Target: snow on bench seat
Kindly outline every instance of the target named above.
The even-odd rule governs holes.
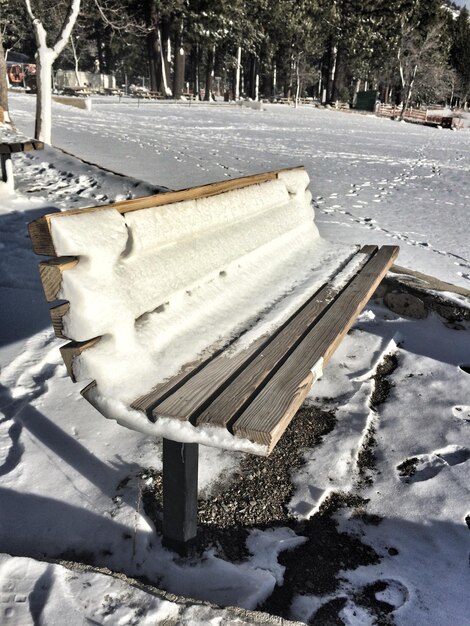
[[[50,310],[56,335],[74,340],[61,349],[70,374],[77,381],[92,381],[82,393],[101,413],[132,429],[178,441],[200,443],[266,455],[272,450],[332,353],[395,258],[399,249],[334,245],[320,238],[314,222],[308,176],[300,167],[100,207],[47,215],[29,226],[35,252],[58,257],[39,265],[47,299],[66,301]]]

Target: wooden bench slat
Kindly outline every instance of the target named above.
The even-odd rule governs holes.
[[[208,424],[218,426],[227,426],[232,418],[256,392],[277,368],[297,346],[302,339],[317,322],[342,290],[342,287],[336,289],[327,284],[308,304],[305,308],[300,310],[278,335],[274,337],[263,351],[252,361],[244,367],[240,375],[225,389],[217,397],[198,418],[197,424]],[[364,258],[362,266],[368,262],[374,251],[373,249],[366,257],[362,251]]]
[[[70,338],[65,335],[63,325],[63,317],[69,312],[70,308],[70,302],[65,302],[61,304],[50,308],[50,315],[55,335],[60,338],[66,339]]]
[[[154,421],[152,410],[159,402],[161,402],[174,392],[177,388],[183,384],[201,368],[208,364],[216,354],[209,356],[185,365],[178,374],[158,384],[148,393],[134,400],[130,405],[133,409],[140,410],[146,413],[148,418]]]
[[[59,257],[47,261],[39,262],[39,268],[40,276],[45,296],[47,301],[51,302],[57,299],[60,291],[62,280],[62,276],[63,272],[73,268],[77,265],[78,261],[77,257]]]
[[[60,350],[68,374],[74,383],[76,380],[73,371],[73,360],[78,356],[85,350],[92,347],[97,344],[101,337],[97,337],[83,342],[70,342],[61,347]]]
[[[335,301],[333,305],[319,321],[278,371],[263,388],[233,424],[233,431],[236,436],[241,436],[267,446],[272,449],[306,396],[315,379],[312,369],[322,358],[325,365],[378,285],[398,254],[399,248],[394,246],[383,246]]]
[[[193,421],[197,415],[197,425],[205,423],[221,426],[226,426],[234,412],[233,402],[238,402],[242,405],[286,353],[293,348],[302,336],[337,295],[338,291],[326,285],[315,294],[287,321],[277,331],[252,343],[248,348],[231,357],[223,353],[212,361],[172,395],[156,406],[153,412],[155,419],[160,415]],[[370,247],[360,252],[364,257],[364,264],[368,259],[367,254],[371,255],[376,248]],[[226,412],[229,404],[231,413]],[[351,263],[355,264],[355,254]]]

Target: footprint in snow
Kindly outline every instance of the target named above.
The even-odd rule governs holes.
[[[410,596],[409,591],[405,585],[398,581],[393,579],[381,579],[364,587],[362,592],[367,595],[372,596],[383,605],[383,609],[387,612],[392,612],[404,605],[408,601]]]
[[[424,454],[406,459],[396,467],[399,476],[402,481],[406,483],[422,482],[433,478],[446,468],[464,463],[470,459],[470,449],[455,445],[450,445],[445,448],[433,452],[429,454]]]
[[[453,416],[465,422],[469,422],[470,424],[470,406],[468,405],[460,405],[458,406],[454,406],[452,409]]]

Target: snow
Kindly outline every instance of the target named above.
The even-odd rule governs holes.
[[[317,224],[322,235],[345,244],[400,243],[399,263],[469,289],[470,269],[468,226],[470,147],[467,130],[454,132],[329,111],[268,105],[261,111],[233,107],[145,104],[98,99],[90,113],[54,104],[54,141],[64,148],[137,179],[112,175],[54,149],[13,156],[18,193],[0,196],[0,319],[0,549],[1,623],[148,623],[179,618],[181,623],[230,623],[231,618],[210,607],[181,605],[177,600],[155,596],[95,572],[72,572],[44,559],[93,560],[97,565],[134,576],[143,576],[168,591],[218,603],[255,608],[286,577],[277,555],[307,540],[290,528],[251,529],[247,545],[250,553],[243,562],[229,562],[212,547],[200,558],[185,560],[164,549],[141,503],[147,468],[161,469],[161,444],[154,436],[129,430],[101,417],[81,396],[67,376],[54,338],[25,224],[45,212],[96,204],[155,192],[155,184],[176,188],[305,162],[311,181]],[[310,402],[336,410],[337,423],[320,444],[305,452],[305,464],[292,474],[295,492],[288,508],[300,520],[313,514],[332,490],[356,493],[369,500],[366,511],[383,519],[378,525],[366,524],[347,508],[337,514],[341,530],[356,535],[379,553],[379,563],[341,572],[341,588],[327,596],[296,596],[289,616],[305,621],[331,598],[347,598],[340,615],[344,623],[359,626],[378,622],[358,599],[366,586],[381,582],[377,597],[392,606],[391,618],[397,626],[467,624],[470,612],[469,571],[470,397],[469,373],[470,323],[449,324],[433,313],[423,320],[400,317],[376,302],[370,302],[311,390]],[[239,466],[241,454],[202,446],[200,489],[208,493]],[[399,362],[390,379],[393,385],[385,403],[370,409],[376,367],[392,352]],[[23,132],[30,135],[35,101],[26,95],[11,97],[12,116]],[[362,480],[357,454],[373,428],[375,432],[376,470],[365,470],[372,482]],[[398,468],[405,462],[416,466],[413,476],[401,476]]]

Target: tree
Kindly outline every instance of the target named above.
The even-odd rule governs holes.
[[[7,77],[5,56],[4,52],[3,43],[2,31],[0,29],[0,113],[7,112],[8,110],[8,92]],[[0,121],[3,121],[3,113],[0,117]]]
[[[460,95],[464,106],[470,97],[470,16],[469,12],[466,8],[462,8],[459,15],[452,28],[452,41],[450,53],[451,64],[455,69],[459,78],[460,88]]]
[[[33,8],[31,0],[24,0],[27,11],[33,25],[37,48],[36,58],[37,72],[37,88],[35,137],[46,143],[51,143],[52,133],[52,71],[53,63],[62,51],[67,43],[79,13],[81,0],[69,0],[66,5],[65,16],[56,36],[54,44],[50,46],[47,41],[48,33],[40,16],[39,7]]]
[[[446,61],[443,51],[444,20],[440,10],[439,0],[434,0],[424,3],[419,0],[415,0],[410,5],[409,11],[403,15],[402,30],[402,35],[397,54],[402,88],[402,108],[400,119],[402,120],[410,103],[418,71],[424,60],[429,63],[431,56],[435,59],[435,63],[445,63]]]

